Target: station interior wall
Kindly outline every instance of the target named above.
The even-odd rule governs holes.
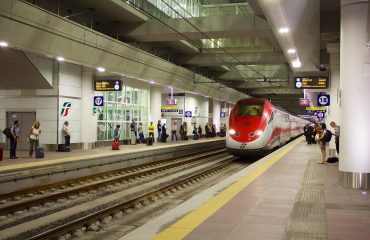
[[[42,135],[40,138],[40,145],[45,146],[48,150],[49,146],[64,142],[64,137],[62,131],[63,125],[66,120],[70,123],[69,128],[72,136],[71,143],[82,144],[82,148],[93,148],[93,144],[97,143],[97,131],[90,131],[97,128],[98,116],[93,110],[93,97],[98,93],[93,90],[92,78],[104,78],[117,77],[98,73],[95,70],[75,64],[66,62],[58,62],[53,59],[30,53],[25,53],[30,60],[50,84],[50,89],[32,89],[6,90],[0,90],[0,129],[4,129],[7,125],[6,112],[36,112],[36,119],[40,121],[42,130]],[[175,113],[162,113],[162,117],[169,123],[172,117],[180,118],[188,124],[188,134],[191,134],[193,129],[191,126],[195,122],[197,126],[201,125],[203,129],[206,123],[213,121],[213,99],[190,93],[185,93],[185,96],[176,96],[178,106],[185,111],[191,111],[193,118],[185,118],[183,114]],[[122,81],[124,86],[128,86],[145,90],[150,92],[152,86],[147,82],[141,81],[127,77],[119,76]],[[169,97],[168,92],[162,91],[161,106],[166,106],[166,101]],[[23,136],[25,138],[31,126],[20,126]],[[0,143],[5,143],[5,136],[0,133]],[[62,109],[67,107],[70,103],[68,110],[68,114],[62,114]],[[148,115],[150,115],[150,99],[149,95],[148,102]],[[147,124],[144,124],[144,131],[147,135]],[[153,119],[154,123],[158,120]]]

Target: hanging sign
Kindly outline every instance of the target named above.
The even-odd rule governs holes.
[[[120,80],[94,80],[94,90],[97,91],[122,91],[122,81]]]
[[[300,89],[327,89],[328,85],[328,78],[326,77],[295,77],[295,88]]]

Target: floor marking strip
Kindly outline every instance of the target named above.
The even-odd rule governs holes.
[[[279,151],[271,156],[268,160],[256,168],[252,173],[245,176],[217,195],[213,198],[203,204],[203,205],[186,215],[168,228],[157,235],[154,239],[157,240],[179,240],[184,238],[190,233],[198,226],[206,220],[211,216],[229,201],[242,190],[267,170],[298,144],[302,141],[303,138],[299,138],[288,145],[281,151]]]

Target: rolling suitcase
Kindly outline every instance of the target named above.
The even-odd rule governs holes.
[[[112,150],[119,150],[120,149],[119,146],[119,141],[113,141],[112,144]]]
[[[193,140],[198,140],[199,139],[199,135],[193,135]]]
[[[335,163],[339,161],[340,160],[336,157],[329,157],[327,160],[328,163]]]
[[[152,137],[148,137],[146,140],[146,145],[149,146],[153,145],[153,138]]]
[[[44,148],[42,147],[37,147],[35,151],[35,157],[38,158],[44,158]]]

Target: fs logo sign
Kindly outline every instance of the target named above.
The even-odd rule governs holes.
[[[63,106],[61,110],[61,115],[63,116],[67,116],[69,112],[69,110],[71,107],[71,102],[65,102],[64,101]]]

